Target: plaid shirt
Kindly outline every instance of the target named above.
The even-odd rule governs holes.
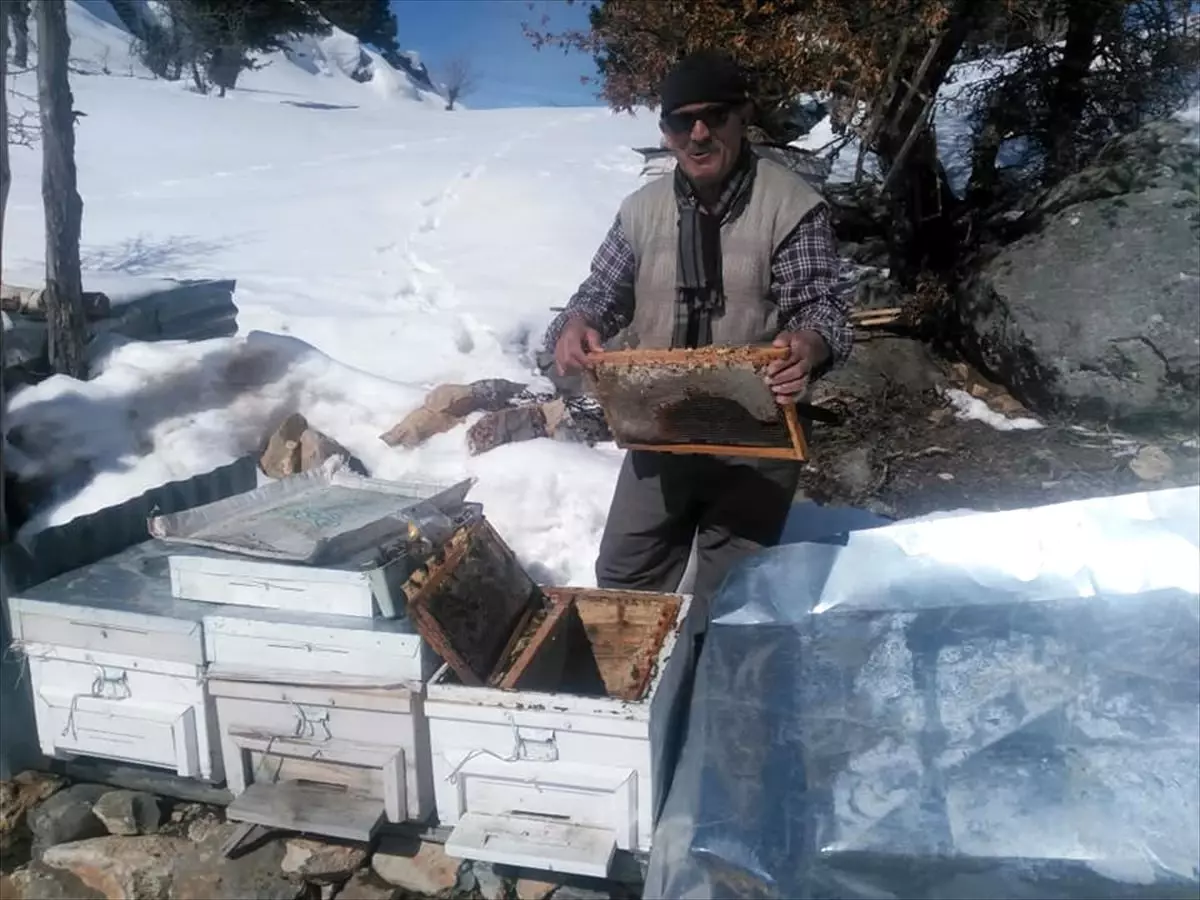
[[[771,295],[779,309],[782,329],[790,331],[810,330],[822,335],[831,350],[830,368],[848,359],[853,343],[853,330],[848,320],[849,306],[838,286],[840,264],[827,205],[821,204],[808,214],[777,250],[771,264]],[[607,341],[632,322],[635,305],[634,291],[635,259],[633,249],[622,229],[618,216],[592,260],[590,273],[564,309],[547,328],[544,346],[551,353],[569,318],[577,314],[600,333],[602,340]]]

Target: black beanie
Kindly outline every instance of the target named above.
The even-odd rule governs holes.
[[[666,115],[683,106],[700,103],[739,103],[747,100],[747,84],[740,68],[727,54],[712,50],[701,50],[688,55],[673,67],[662,82],[660,89],[661,114]]]

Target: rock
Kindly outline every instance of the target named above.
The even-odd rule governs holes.
[[[260,458],[260,467],[264,473],[273,478],[283,478],[318,467],[332,457],[342,457],[353,471],[366,475],[366,470],[361,461],[340,443],[311,426],[302,414],[296,413],[291,415],[273,431]]]
[[[127,835],[152,834],[158,831],[161,820],[161,813],[157,798],[153,795],[143,792],[123,790],[115,790],[105,794],[98,799],[93,808],[94,815],[101,820],[112,835]]]
[[[1186,189],[1191,189],[1185,179],[1196,177],[1197,153],[1191,138],[1194,129],[1177,120],[1162,120],[1149,123],[1136,131],[1114,138],[1098,155],[1092,164],[1048,189],[1038,200],[1033,212],[1043,215],[1054,214],[1072,206],[1091,201],[1143,191],[1184,178]]]
[[[0,876],[0,900],[103,900],[104,895],[92,889],[70,872],[63,869],[52,868],[41,863],[34,862],[15,871],[9,876]]]
[[[545,429],[548,436],[558,439],[569,439],[574,433],[572,427],[571,416],[564,399],[559,398],[540,405],[545,425]]]
[[[175,865],[172,894],[178,898],[205,898],[209,900],[241,900],[248,897],[257,900],[295,900],[304,893],[304,885],[282,873],[281,866],[285,852],[283,843],[277,840],[267,841],[231,860],[223,855],[223,847],[238,827],[233,823],[208,826],[198,842],[191,844],[190,849]]]
[[[339,457],[345,461],[350,470],[365,477],[368,473],[363,462],[341,444],[321,431],[309,427],[300,435],[299,450],[300,471],[307,471],[319,467],[330,458]]]
[[[34,772],[21,772],[10,781],[0,782],[0,856],[9,853],[17,843],[30,837],[27,819],[29,812],[64,786],[67,781],[57,776]]]
[[[818,405],[841,407],[851,416],[859,409],[871,407],[879,403],[890,390],[912,396],[941,389],[947,382],[938,364],[924,344],[910,338],[883,336],[856,344],[850,358],[845,364],[813,384],[812,401]]]
[[[489,863],[476,862],[471,865],[476,882],[476,888],[484,900],[505,900],[509,892],[509,883],[507,879],[498,873]]]
[[[554,883],[528,878],[522,878],[517,881],[515,891],[517,900],[544,900],[554,893],[558,885]]]
[[[400,889],[385,882],[369,871],[359,871],[354,873],[336,895],[337,900],[397,900],[401,895]]]
[[[295,413],[287,417],[272,433],[260,458],[260,469],[269,477],[282,479],[300,472],[300,441],[303,434],[309,427],[307,421],[302,415]]]
[[[1158,446],[1148,445],[1141,448],[1130,462],[1129,467],[1141,480],[1151,482],[1160,482],[1169,477],[1174,471],[1174,463],[1170,456]]]
[[[48,849],[43,858],[45,865],[68,871],[91,889],[106,898],[143,898],[147,900],[200,897],[216,900],[240,900],[249,896],[266,900],[295,900],[304,890],[302,883],[288,879],[279,869],[285,850],[280,842],[274,841],[258,846],[235,859],[228,859],[222,854],[223,845],[237,826],[226,825],[212,830],[199,842],[161,834],[128,837],[108,836],[64,844]]]
[[[849,496],[863,496],[876,486],[879,479],[874,460],[874,447],[860,446],[838,456],[829,462],[833,477]]]
[[[956,299],[963,349],[1033,409],[1152,433],[1178,424],[1193,430],[1200,422],[1200,266],[1196,252],[1199,203],[1194,189],[1196,150],[1181,143],[1187,128],[1171,123],[1154,123],[1111,144],[1095,164],[1052,189],[1042,203],[1038,229],[1003,248],[963,282]]]
[[[107,836],[58,845],[47,849],[42,860],[45,865],[69,871],[89,888],[109,900],[124,900],[131,897],[140,900],[167,900],[172,895],[173,867],[190,849],[186,840],[160,835],[147,835],[134,837]]]
[[[610,900],[612,892],[604,887],[572,884],[567,884],[562,886],[553,894],[554,900]]]
[[[470,427],[467,434],[468,452],[472,455],[482,454],[504,444],[527,441],[548,436],[546,417],[543,406],[525,406],[508,408],[486,414]]]
[[[866,273],[854,283],[851,305],[856,310],[866,310],[894,308],[903,306],[905,301],[904,291],[900,283],[881,271],[875,271]]]
[[[56,845],[108,835],[106,825],[92,813],[95,802],[112,789],[102,785],[90,784],[74,784],[56,793],[28,814],[28,825],[33,837],[33,855],[38,859],[47,850]]]
[[[285,843],[285,851],[281,866],[284,873],[309,881],[321,883],[336,883],[346,879],[366,862],[368,854],[366,846],[360,844],[340,843],[304,838],[290,838]]]
[[[398,425],[381,435],[381,440],[389,446],[410,448],[415,447],[434,435],[447,431],[458,425],[461,420],[448,414],[437,412],[423,406],[408,414]]]
[[[448,856],[440,844],[397,836],[387,836],[382,840],[371,861],[372,870],[381,878],[391,884],[407,890],[425,894],[435,894],[453,889],[457,882],[461,862]]]

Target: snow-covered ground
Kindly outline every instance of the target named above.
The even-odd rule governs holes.
[[[113,351],[86,385],[57,377],[14,397],[3,426],[25,428],[45,451],[20,463],[24,475],[67,473],[84,461],[94,473],[27,526],[30,531],[65,522],[168,481],[204,472],[256,449],[269,423],[294,410],[354,451],[378,477],[478,478],[474,494],[521,557],[548,580],[592,584],[592,563],[622,456],[614,446],[591,448],[543,440],[503,447],[474,459],[466,454],[464,425],[414,450],[390,449],[378,439],[439,383],[499,376],[539,386],[529,360],[552,313],[576,288],[623,195],[638,185],[642,159],[630,148],[658,143],[656,121],[593,109],[445,110],[441,98],[422,89],[344,32],[300,41],[287,53],[275,53],[224,99],[197,95],[186,84],[155,81],[129,53],[130,38],[106,0],[74,0],[68,4],[77,127],[85,283],[103,290],[116,278],[237,278],[240,337],[194,344],[132,344]],[[4,265],[6,282],[38,283],[43,247],[39,151],[14,147]],[[963,89],[987,74],[979,66],[963,65],[937,101],[938,139],[954,181],[965,179]],[[857,145],[843,148],[832,180],[853,177]],[[816,149],[833,140],[827,119],[797,144]],[[32,73],[15,77],[16,90],[34,93]],[[962,407],[959,414],[988,420],[979,409]],[[1184,115],[1200,123],[1195,102]]]
[[[84,202],[83,253],[85,268],[149,277],[236,277],[241,337],[193,344],[135,344],[115,350],[89,384],[57,378],[14,396],[5,427],[31,424],[53,437],[54,456],[28,461],[32,467],[65,472],[68,459],[89,459],[97,473],[87,486],[48,509],[30,528],[62,523],[160,484],[211,469],[255,448],[274,415],[294,409],[359,455],[378,477],[479,478],[473,494],[519,554],[557,580],[587,585],[622,452],[541,440],[468,457],[461,426],[415,450],[391,449],[378,440],[438,383],[496,376],[535,383],[527,353],[584,275],[622,196],[637,185],[641,159],[629,149],[656,140],[656,123],[591,108],[444,112],[440,99],[418,93],[392,69],[363,84],[348,78],[338,60],[356,57],[337,34],[247,75],[225,99],[199,96],[182,84],[149,80],[128,53],[129,38],[93,3],[69,5],[74,57],[87,72],[102,58],[111,75],[75,75],[79,185]],[[15,147],[5,246],[5,281],[36,276],[43,250],[39,152]],[[32,76],[23,75],[16,87],[31,92]],[[246,340],[252,330],[279,337]]]

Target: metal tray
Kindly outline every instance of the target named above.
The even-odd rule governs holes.
[[[167,542],[215,549],[265,559],[312,564],[353,557],[437,513],[454,516],[461,510],[474,479],[467,479],[450,486],[412,481],[396,482],[365,478],[344,470],[343,460],[334,457],[319,468],[264,485],[246,493],[174,514],[150,518],[148,526],[151,535]]]

